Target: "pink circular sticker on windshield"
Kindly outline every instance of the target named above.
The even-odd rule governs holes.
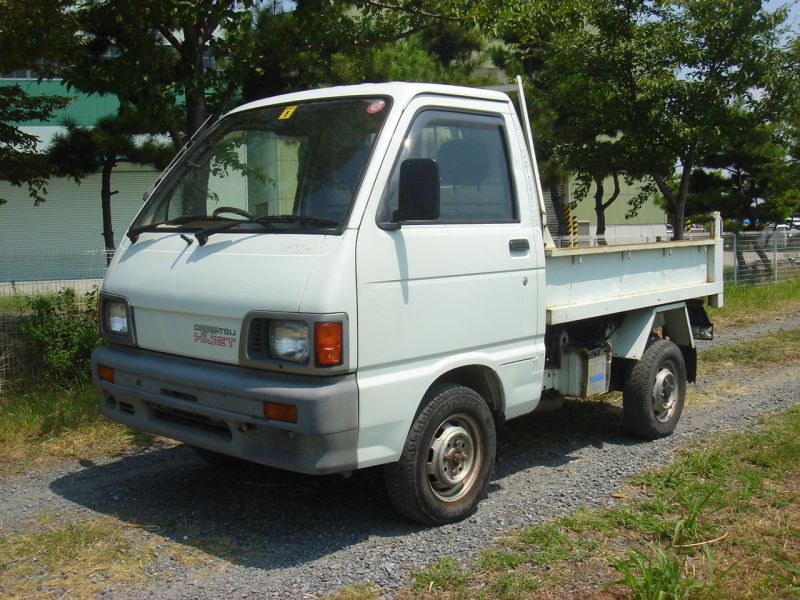
[[[384,100],[377,100],[369,104],[366,111],[370,114],[375,114],[381,111],[385,108],[386,104]]]

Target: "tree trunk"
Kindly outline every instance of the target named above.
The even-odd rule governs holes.
[[[594,178],[594,182],[596,187],[594,195],[594,205],[597,221],[597,228],[596,233],[599,241],[602,238],[604,242],[604,236],[606,228],[605,212],[605,208],[603,204],[604,188],[602,178]]]
[[[672,211],[673,222],[673,240],[684,240],[684,230],[685,208],[689,190],[689,178],[692,168],[692,163],[687,161],[682,164],[681,176],[677,193],[670,190],[661,174],[650,174],[655,182],[658,189],[667,200]]]
[[[619,173],[613,173],[614,190],[608,200],[604,202],[603,197],[605,192],[603,182],[603,178],[595,176],[594,181],[596,188],[594,197],[595,205],[595,211],[597,219],[597,228],[596,232],[598,245],[607,245],[604,235],[606,230],[605,210],[616,201],[620,194]]]
[[[678,192],[674,208],[675,222],[673,225],[674,239],[680,240],[684,239],[685,212],[686,202],[688,197],[690,176],[692,168],[692,163],[687,161],[683,163]]]
[[[193,135],[203,124],[207,116],[207,108],[205,95],[206,91],[206,85],[203,61],[203,56],[205,45],[197,29],[189,24],[183,24],[184,39],[181,50],[181,59],[183,71],[192,74],[185,88],[186,116],[186,131],[187,139]]]
[[[115,158],[107,157],[104,159],[101,177],[101,198],[103,229],[103,236],[105,244],[107,265],[109,265],[115,251],[114,235],[111,214],[111,197],[113,193],[111,190],[111,176],[113,169],[116,164]]]

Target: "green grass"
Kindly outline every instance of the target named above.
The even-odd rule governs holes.
[[[99,417],[99,398],[93,386],[89,384],[80,384],[71,389],[40,387],[26,391],[6,393],[0,401],[0,443],[12,434],[18,433],[30,437],[44,437],[60,433],[66,430],[78,428],[97,421]]]
[[[29,308],[28,308],[31,297],[29,296],[17,294],[11,294],[9,295],[0,295],[0,316],[5,315],[17,315],[29,312]]]
[[[128,524],[110,516],[71,518],[42,512],[35,524],[22,530],[0,537],[0,596],[11,598],[93,598],[109,586],[116,588],[145,584],[150,580],[147,573],[158,563],[164,561],[195,567],[202,565],[216,567],[217,560],[193,548],[171,542],[135,525]]]
[[[632,598],[639,600],[682,600],[688,598],[693,590],[702,588],[702,583],[693,576],[685,574],[685,562],[674,553],[655,545],[651,545],[646,551],[634,550],[629,551],[626,558],[613,561],[613,565],[620,573],[620,577],[610,582],[609,585],[620,584],[628,589]]]
[[[757,287],[727,284],[724,291],[724,306],[720,309],[708,308],[709,316],[716,326],[722,327],[752,323],[783,313],[796,312],[800,306],[800,278],[795,278],[777,284]]]
[[[794,329],[738,343],[714,347],[704,351],[699,355],[700,367],[700,372],[705,374],[714,373],[725,367],[732,366],[738,368],[757,367],[761,365],[772,365],[800,361],[800,329]]]
[[[52,387],[40,387],[21,392],[6,393],[0,397],[0,471],[7,469],[18,471],[36,463],[65,458],[82,458],[107,454],[113,455],[132,448],[150,445],[154,441],[152,436],[133,431],[104,419],[100,413],[100,400],[92,384],[78,384],[72,390]]]

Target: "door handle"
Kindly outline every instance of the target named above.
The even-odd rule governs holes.
[[[528,239],[513,239],[509,241],[509,248],[511,252],[527,251],[530,250],[530,245]]]

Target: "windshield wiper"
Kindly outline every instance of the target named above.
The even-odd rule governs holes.
[[[195,236],[200,246],[204,246],[210,235],[220,232],[232,229],[240,225],[247,224],[257,224],[263,226],[264,228],[271,229],[273,223],[277,223],[294,222],[321,226],[326,227],[334,227],[339,226],[337,222],[329,219],[307,216],[279,215],[272,216],[264,216],[253,219],[248,219],[230,222],[218,226],[206,228],[196,232]]]
[[[243,224],[258,224],[268,229],[272,226],[267,222],[264,221],[265,217],[258,217],[260,218],[231,221],[217,226],[205,228],[198,231],[194,234],[200,246],[204,246],[210,235],[231,229]]]
[[[132,241],[130,242],[135,244],[142,232],[154,230],[163,225],[178,225],[187,223],[192,221],[203,220],[217,220],[219,218],[203,214],[197,214],[193,215],[187,215],[178,217],[161,222],[153,223],[135,228],[131,227],[125,235]]]

